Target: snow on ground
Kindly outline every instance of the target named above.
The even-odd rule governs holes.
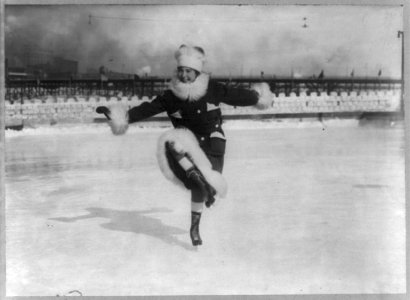
[[[226,129],[257,129],[280,128],[309,128],[344,127],[358,126],[360,120],[354,119],[331,119],[321,122],[314,118],[310,120],[288,119],[267,119],[262,121],[260,120],[230,120],[225,122],[224,127]],[[6,137],[10,138],[11,137],[33,135],[48,135],[50,134],[59,135],[91,133],[104,133],[108,130],[106,124],[96,123],[81,124],[71,123],[72,124],[64,123],[51,126],[39,124],[34,127],[26,127],[22,130],[18,131],[10,129],[5,131]],[[171,123],[164,121],[148,121],[133,124],[129,128],[129,133],[135,133],[145,129],[163,131],[165,127],[167,129],[171,128]]]
[[[7,296],[45,296],[68,295],[69,291],[78,290],[85,296],[112,295],[303,294],[405,293],[404,127],[398,125],[390,127],[360,127],[341,121],[308,124],[230,121],[225,126],[228,142],[224,173],[229,185],[228,198],[219,200],[216,207],[205,210],[201,223],[201,234],[205,244],[197,251],[191,246],[189,237],[190,207],[188,193],[165,180],[156,164],[155,149],[157,138],[166,128],[132,126],[125,136],[113,136],[105,124],[60,126],[26,129],[20,132],[6,131],[6,214]]]

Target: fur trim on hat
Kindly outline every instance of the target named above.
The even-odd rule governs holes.
[[[258,101],[255,107],[259,109],[266,109],[270,107],[271,107],[272,101],[272,93],[269,86],[266,82],[261,82],[263,83],[256,83],[252,84],[251,89],[257,92],[259,96]]]
[[[126,105],[121,103],[117,103],[112,105],[109,107],[110,112],[109,116],[111,120],[108,121],[108,123],[111,128],[112,133],[115,135],[120,135],[124,134],[127,130],[129,125],[128,118],[128,110]]]
[[[176,57],[178,67],[188,67],[193,69],[199,72],[201,72],[205,61],[205,57],[203,49],[199,47],[182,45],[175,53],[175,59]]]
[[[177,178],[169,166],[165,151],[166,151],[165,144],[168,140],[174,142],[174,146],[177,151],[184,151],[189,155],[195,165],[201,172],[207,181],[216,191],[219,197],[225,197],[227,192],[227,184],[221,173],[213,170],[210,161],[200,147],[196,138],[192,132],[187,129],[181,128],[180,128],[167,131],[160,136],[157,145],[157,159],[161,170],[165,177],[178,185],[183,186],[182,182]]]
[[[179,80],[176,75],[172,78],[169,84],[169,88],[173,93],[177,97],[182,100],[194,101],[198,100],[203,97],[206,93],[208,88],[209,80],[209,75],[205,73],[201,73],[196,79],[196,80],[191,83],[185,83]]]

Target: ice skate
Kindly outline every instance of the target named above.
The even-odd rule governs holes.
[[[201,213],[197,212],[191,212],[191,220],[190,235],[192,242],[193,246],[203,245],[202,244],[202,240],[199,233],[199,226],[201,215]]]
[[[193,167],[186,172],[187,177],[193,181],[207,196],[207,199],[205,203],[206,207],[209,208],[215,201],[216,190],[209,184],[201,173],[197,168]]]
[[[205,205],[208,209],[209,208],[214,204],[215,200],[215,199],[214,195],[209,194],[208,197],[207,202],[206,200]]]

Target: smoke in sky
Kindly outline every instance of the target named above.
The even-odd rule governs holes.
[[[5,55],[17,57],[16,64],[26,48],[38,51],[49,51],[58,56],[79,61],[80,72],[103,65],[112,70],[136,73],[147,67],[152,75],[165,76],[171,75],[175,67],[174,52],[182,43],[190,43],[202,46],[207,54],[206,70],[216,75],[258,75],[262,70],[266,75],[289,76],[292,69],[305,76],[317,75],[323,68],[328,75],[345,76],[354,68],[358,76],[376,75],[380,68],[385,76],[400,77],[401,41],[397,37],[397,31],[402,29],[403,12],[401,6],[290,6],[250,5],[246,6],[152,5],[60,5],[50,6],[7,5],[5,12]]]
[[[11,10],[16,12],[8,14],[8,9],[6,13],[6,54],[16,52],[20,52],[26,49],[32,49],[35,51],[49,51],[58,56],[62,56],[68,59],[79,60],[81,69],[85,70],[90,67],[96,68],[102,64],[107,64],[112,63],[114,58],[121,57],[127,58],[127,54],[121,45],[115,38],[101,27],[95,27],[91,28],[88,23],[88,16],[82,13],[78,14],[74,8],[57,8],[49,7],[23,8],[17,7]]]

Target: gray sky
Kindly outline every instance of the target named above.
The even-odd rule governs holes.
[[[397,36],[397,31],[403,28],[403,9],[398,6],[375,6],[249,5],[168,5],[129,5],[107,6],[101,5],[6,6],[6,53],[18,49],[24,44],[38,49],[51,51],[68,59],[74,59],[80,61],[80,71],[104,65],[113,70],[136,73],[143,68],[150,70],[152,75],[170,76],[175,68],[174,52],[183,42],[203,46],[207,55],[206,70],[215,75],[258,75],[262,70],[266,75],[289,76],[292,69],[296,75],[305,76],[317,75],[323,68],[327,76],[348,76],[353,69],[356,76],[377,76],[379,69],[385,77],[399,78],[401,67],[401,40]]]

